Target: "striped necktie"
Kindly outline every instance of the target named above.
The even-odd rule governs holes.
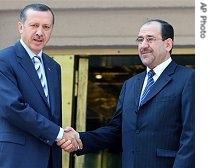
[[[42,86],[46,97],[48,98],[48,93],[47,86],[44,80],[44,76],[43,78],[44,75],[41,68],[42,68],[41,58],[39,56],[35,56],[33,57],[34,65],[36,70]]]
[[[142,101],[143,103],[143,101],[151,89],[154,83],[154,81],[153,77],[155,74],[155,73],[152,69],[148,72],[147,76],[148,75],[147,85],[146,86],[141,97],[141,98],[140,105]]]

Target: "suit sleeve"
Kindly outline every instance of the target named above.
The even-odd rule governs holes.
[[[182,106],[181,113],[181,118],[183,127],[180,140],[180,144],[178,152],[176,156],[173,168],[181,168],[179,167],[188,168],[193,168],[195,165],[195,74],[193,70],[193,73],[191,73],[186,81],[185,85],[183,89],[182,98],[182,103],[181,101]]]

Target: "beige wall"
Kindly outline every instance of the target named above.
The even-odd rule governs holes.
[[[135,40],[141,24],[148,18],[158,18],[167,20],[175,27],[175,47],[180,48],[178,47],[194,48],[195,42],[195,3],[191,0],[158,0],[154,1],[140,0],[94,0],[96,1],[90,0],[56,0],[58,1],[50,0],[43,1],[19,0],[2,0],[0,8],[0,49],[3,48],[19,39],[19,34],[17,30],[17,23],[20,9],[27,4],[33,2],[40,2],[49,5],[54,11],[56,19],[55,21],[55,25],[52,37],[48,44],[49,47],[68,48],[106,48],[118,46],[131,48],[135,46]]]

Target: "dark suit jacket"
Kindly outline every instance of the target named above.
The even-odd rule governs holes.
[[[106,126],[93,131],[80,133],[81,138],[84,146],[83,150],[78,150],[77,155],[93,152],[115,145],[118,143],[117,139],[122,135],[122,168],[193,168],[195,163],[195,76],[194,69],[188,68],[178,65],[173,61],[166,68],[155,83],[152,89],[144,100],[145,100],[140,108],[138,108],[138,104],[141,90],[146,72],[141,73],[131,78],[124,83],[120,94],[116,112],[113,117],[110,123]]]
[[[19,41],[15,45],[0,51],[0,98],[1,96],[0,105],[0,168],[47,168],[50,152],[52,150],[53,164],[53,168],[61,168],[61,149],[55,144],[55,140],[58,134],[61,123],[61,70],[60,65],[51,58],[45,54],[42,55],[48,84],[49,91],[50,105],[48,103],[43,90],[32,61]]]

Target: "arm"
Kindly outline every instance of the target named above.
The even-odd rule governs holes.
[[[111,120],[106,126],[98,128],[98,129],[92,131],[82,132],[76,132],[72,127],[71,129],[73,132],[72,136],[76,137],[74,139],[78,138],[78,133],[83,144],[83,148],[78,149],[74,148],[71,149],[70,142],[65,142],[64,140],[57,143],[60,146],[66,151],[70,152],[77,151],[76,154],[79,155],[83,155],[83,154],[96,152],[102,150],[106,148],[115,147],[116,145],[121,147],[121,142],[122,142],[121,138],[122,130],[122,107],[125,89],[125,85],[124,84],[120,94],[116,111]]]
[[[182,122],[183,127],[180,140],[180,146],[177,154],[175,160],[173,168],[183,167],[187,168],[191,168],[195,166],[195,74],[191,73],[186,81],[185,85],[183,89],[182,100],[181,104],[182,104],[181,114]]]

